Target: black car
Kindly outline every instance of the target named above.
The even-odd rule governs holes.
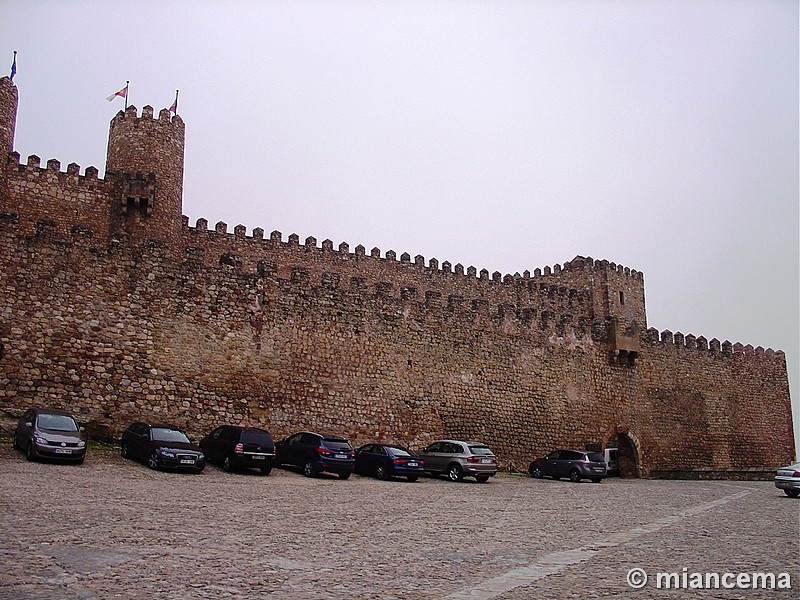
[[[38,458],[43,458],[74,462],[78,464],[83,463],[86,452],[86,441],[83,430],[69,413],[61,410],[37,408],[31,408],[25,411],[16,428],[13,440],[14,447],[23,450],[28,460],[32,461]]]
[[[528,471],[533,478],[540,478],[546,475],[556,479],[567,477],[574,482],[578,482],[583,478],[590,479],[593,483],[598,483],[607,476],[607,468],[603,454],[597,452],[581,450],[557,450],[542,458],[531,461]]]
[[[217,428],[202,439],[199,444],[208,461],[219,465],[228,472],[243,468],[257,468],[265,475],[269,475],[275,463],[274,443],[270,434],[264,429],[225,425]]]
[[[135,422],[130,425],[123,434],[121,440],[121,453],[124,458],[131,458],[145,462],[152,470],[161,468],[201,472],[205,466],[205,456],[201,449],[190,441],[187,435],[180,429],[171,425],[155,425],[139,422]]]
[[[346,438],[338,435],[322,434],[307,432],[300,432],[276,443],[276,464],[302,468],[305,475],[312,478],[322,472],[335,473],[342,479],[349,478],[354,468],[354,459],[355,453]]]
[[[395,476],[405,477],[412,482],[416,481],[420,475],[424,474],[423,462],[404,448],[399,446],[386,444],[367,444],[356,450],[354,470],[356,474],[374,476],[382,480],[390,479]]]

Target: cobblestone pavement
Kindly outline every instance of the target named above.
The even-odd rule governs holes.
[[[199,475],[149,471],[144,465],[123,460],[113,451],[92,451],[82,466],[29,463],[4,440],[0,446],[0,599],[210,598],[487,599],[628,597],[633,598],[800,598],[800,501],[787,498],[769,482],[705,482],[609,479],[598,485],[500,475],[486,484],[429,479],[386,482],[355,476],[346,481],[326,477],[309,479],[293,471],[275,470],[268,478],[257,474],[226,474],[212,465]],[[790,573],[792,590],[658,590],[653,581],[657,572],[684,572]],[[626,574],[637,566],[650,575],[650,584],[640,591],[627,586]]]

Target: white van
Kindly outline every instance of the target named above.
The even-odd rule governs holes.
[[[619,476],[620,474],[619,470],[618,453],[618,448],[606,448],[604,452],[604,456],[607,467],[607,472],[608,476]]]

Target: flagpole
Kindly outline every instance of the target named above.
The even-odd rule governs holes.
[[[125,112],[127,112],[128,101],[129,85],[129,81],[126,81],[126,85],[125,102]]]
[[[174,112],[176,116],[178,113],[178,96],[179,90],[176,90],[175,106],[175,110]]]

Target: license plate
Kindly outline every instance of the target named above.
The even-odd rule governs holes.
[[[492,461],[492,459],[488,458],[483,458],[482,460],[481,458],[481,463],[491,463]]]
[[[253,458],[255,460],[265,460],[265,456],[263,455],[253,455],[252,459]]]
[[[71,450],[70,449],[62,448],[58,448],[54,451],[57,453],[62,454],[70,454],[71,452]]]
[[[181,459],[180,462],[180,464],[194,464],[195,461],[190,459]]]
[[[338,459],[344,459],[348,458],[348,455],[346,454],[337,454],[334,456]]]
[[[409,467],[415,467],[419,466],[417,461],[415,462],[411,461],[407,463],[408,468]]]

